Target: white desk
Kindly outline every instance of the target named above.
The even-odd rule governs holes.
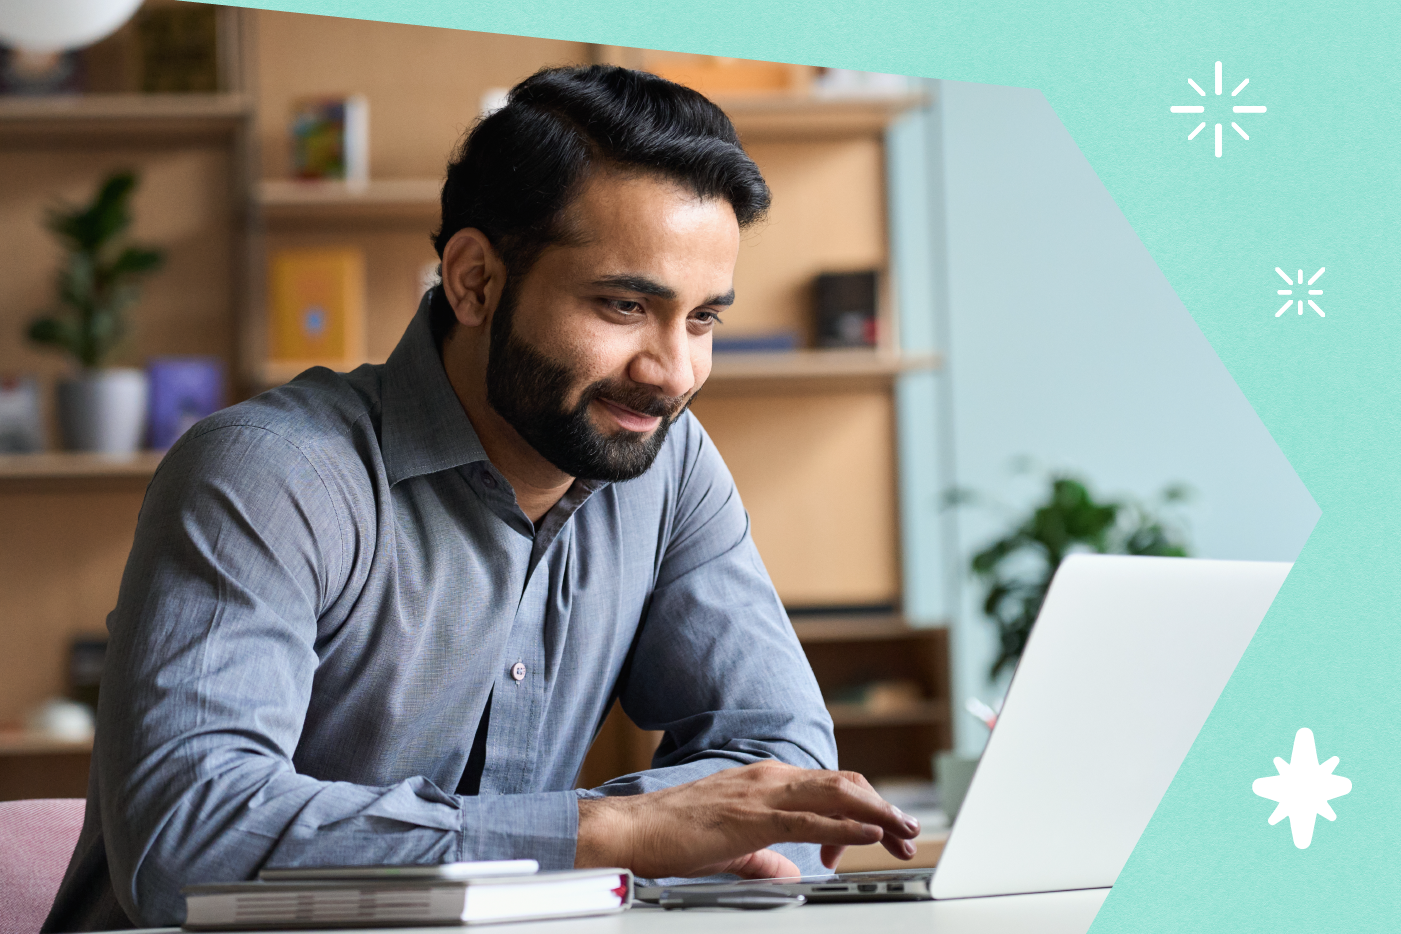
[[[932,934],[1086,934],[1109,889],[1070,892],[922,902],[810,905],[799,908],[770,911],[741,911],[721,909],[692,909],[667,912],[654,907],[638,907],[618,915],[539,922],[475,926],[465,929],[480,934],[705,934],[723,930],[724,934]],[[403,934],[442,934],[451,927],[359,929],[342,934],[368,934],[375,930]],[[143,934],[171,934],[178,929],[156,929]]]

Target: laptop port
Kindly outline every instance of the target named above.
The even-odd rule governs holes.
[[[905,887],[903,883],[889,883],[886,887],[886,893],[902,893],[905,891]]]
[[[868,883],[864,884],[858,884],[857,889],[859,893],[874,893],[878,891],[879,885],[872,883]]]

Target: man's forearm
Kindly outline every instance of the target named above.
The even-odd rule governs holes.
[[[178,925],[183,918],[182,884],[245,880],[266,866],[435,863],[468,859],[536,858],[548,870],[573,866],[577,816],[576,795],[570,791],[521,795],[460,797],[443,792],[425,778],[413,778],[386,789],[318,780],[278,767],[266,774],[267,763],[246,762],[201,783],[171,774],[145,788],[131,788],[125,802],[120,784],[103,802],[113,883],[125,910],[140,926]]]
[[[586,868],[616,866],[627,867],[633,863],[630,842],[628,797],[584,798],[578,800],[578,829],[574,864],[575,868]]]

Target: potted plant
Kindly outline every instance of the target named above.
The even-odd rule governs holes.
[[[998,630],[1000,651],[989,672],[992,679],[1019,660],[1057,567],[1068,554],[1080,552],[1182,557],[1188,554],[1187,536],[1180,525],[1159,514],[1160,509],[1185,502],[1190,495],[1188,488],[1178,483],[1164,488],[1153,508],[1128,500],[1097,501],[1083,481],[1067,475],[1051,475],[1044,499],[1015,520],[1006,533],[972,556],[969,569],[985,585],[983,612]],[[957,490],[948,497],[953,504],[977,502],[976,494]]]
[[[123,242],[131,220],[129,201],[138,181],[132,172],[120,172],[107,177],[87,206],[49,212],[46,225],[61,241],[68,255],[57,276],[58,306],[31,322],[27,336],[36,343],[68,352],[81,368],[77,375],[59,382],[57,396],[60,427],[65,447],[73,450],[128,454],[139,448],[144,434],[147,403],[147,379],[140,369],[105,366],[126,332],[125,310],[139,297],[139,281],[163,263],[162,251]]]

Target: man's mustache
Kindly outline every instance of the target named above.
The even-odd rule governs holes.
[[[590,386],[581,399],[581,409],[595,399],[600,399],[626,408],[645,416],[661,418],[668,422],[674,420],[690,402],[696,393],[676,397],[660,395],[637,386],[610,379],[601,381]]]

